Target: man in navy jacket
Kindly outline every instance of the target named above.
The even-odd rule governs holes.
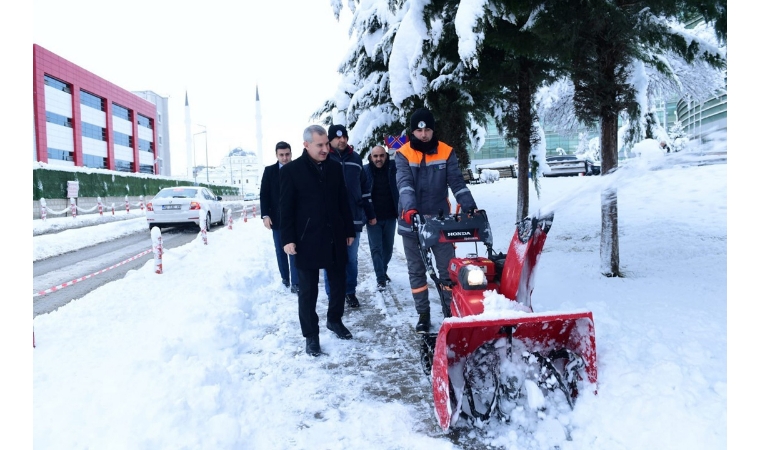
[[[284,251],[280,236],[280,211],[279,207],[280,187],[279,173],[281,168],[291,161],[291,146],[286,142],[277,142],[275,150],[278,162],[265,168],[262,178],[260,193],[260,204],[263,223],[266,228],[272,230],[278,266],[283,285],[290,288],[293,293],[298,293],[298,275],[295,263],[295,257],[286,255]]]
[[[335,281],[328,303],[326,327],[342,339],[351,339],[352,335],[342,322],[345,302],[345,266],[348,258],[347,247],[353,243],[355,234],[344,181],[340,165],[328,158],[329,146],[324,128],[318,125],[312,125],[304,130],[304,150],[301,156],[285,166],[280,173],[280,186],[281,236],[285,252],[290,255],[297,255],[296,262],[299,278],[298,306],[300,326],[306,341],[306,352],[313,357],[321,353],[316,305],[318,293],[319,269],[325,269],[330,279]]]
[[[348,262],[346,266],[345,284],[346,304],[350,307],[355,308],[361,306],[355,294],[358,278],[358,249],[361,232],[365,222],[374,225],[376,221],[375,214],[372,205],[369,185],[362,167],[361,157],[353,151],[353,147],[348,145],[348,134],[344,125],[331,125],[328,130],[328,138],[330,145],[330,160],[340,163],[346,185],[349,203],[352,214],[356,238],[353,243],[348,249]],[[325,282],[325,288],[329,297],[332,286],[329,277],[326,273]]]

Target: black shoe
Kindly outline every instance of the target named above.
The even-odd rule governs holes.
[[[380,292],[382,292],[386,290],[387,288],[386,281],[382,281],[377,284],[377,290]]]
[[[290,282],[286,280],[284,280],[283,278],[282,283],[286,288],[290,287]]]
[[[420,314],[418,322],[416,326],[416,332],[422,334],[428,334],[431,326],[430,319],[430,312]]]
[[[328,330],[333,332],[341,339],[347,340],[353,337],[349,330],[343,325],[342,321],[334,322],[327,321],[326,325]]]
[[[318,336],[313,337],[306,337],[306,353],[311,356],[315,357],[321,355],[321,350]]]
[[[387,275],[386,273],[386,282],[389,283],[391,282],[390,276],[389,278]]]
[[[299,294],[299,290],[298,285],[293,285],[290,287],[291,293]]]
[[[346,303],[349,307],[356,308],[360,307],[360,304],[355,294],[347,294],[346,297]]]

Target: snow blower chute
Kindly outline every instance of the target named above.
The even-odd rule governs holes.
[[[537,217],[528,217],[518,224],[506,255],[494,253],[492,235],[486,212],[481,210],[464,214],[429,216],[416,216],[414,222],[420,249],[428,273],[434,281],[441,299],[445,299],[444,292],[451,291],[451,303],[442,305],[445,318],[439,331],[422,336],[421,351],[423,367],[428,375],[431,371],[436,415],[443,430],[447,430],[461,417],[483,421],[494,415],[508,420],[511,411],[518,406],[540,409],[547,399],[565,401],[572,408],[581,387],[585,384],[595,390],[597,375],[594,324],[591,311],[538,313],[533,311],[531,304],[535,267],[553,221],[553,213]],[[447,285],[440,281],[433,268],[430,247],[439,242],[475,242],[476,253],[452,259],[448,267],[451,282]],[[477,255],[477,242],[485,244],[486,257]]]

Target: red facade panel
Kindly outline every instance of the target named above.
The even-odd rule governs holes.
[[[131,110],[133,123],[133,139],[134,171],[139,173],[139,150],[136,113],[152,119],[155,125],[156,106],[150,102],[68,61],[38,45],[34,44],[33,49],[34,78],[33,83],[35,133],[38,161],[48,162],[46,133],[45,94],[44,78],[46,74],[72,85],[72,118],[74,134],[74,161],[77,166],[83,165],[81,121],[79,91],[82,89],[104,99],[106,107],[107,149],[107,169],[115,170],[111,103],[114,102]],[[154,141],[154,161],[157,147]],[[157,169],[153,163],[155,174]],[[155,137],[155,126],[153,132]]]

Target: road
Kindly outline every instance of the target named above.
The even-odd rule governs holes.
[[[91,291],[109,282],[123,278],[128,271],[141,267],[153,258],[152,252],[146,254],[129,262],[125,261],[152,248],[150,233],[146,230],[118,239],[42,260],[33,263],[33,317],[53,311],[75,299],[81,298]],[[183,245],[198,237],[198,227],[168,227],[161,230],[164,248],[169,249]],[[101,271],[97,275],[82,280],[60,289],[43,295],[39,293],[71,281]],[[224,227],[214,226],[209,232],[210,234]],[[123,264],[108,270],[103,270],[122,262]],[[240,214],[241,209],[232,214]],[[234,216],[235,221],[239,218]]]

